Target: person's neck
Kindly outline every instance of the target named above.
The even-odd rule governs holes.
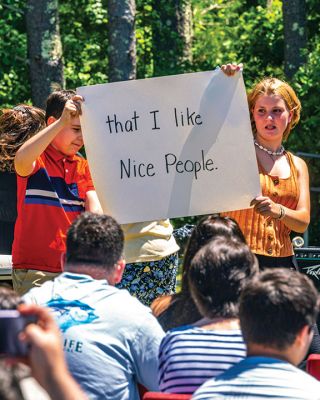
[[[64,267],[64,271],[67,272],[78,274],[82,274],[91,276],[93,279],[100,280],[106,280],[108,281],[105,270],[93,264],[66,264]]]
[[[250,357],[268,357],[277,359],[288,362],[291,364],[295,365],[295,363],[292,356],[293,351],[292,351],[291,347],[289,347],[283,350],[281,350],[267,346],[262,345],[253,343],[247,343],[247,356]]]
[[[199,327],[203,329],[214,330],[231,330],[240,329],[239,319],[237,318],[227,318],[223,317],[207,318],[205,317],[195,323],[194,322],[194,326]]]

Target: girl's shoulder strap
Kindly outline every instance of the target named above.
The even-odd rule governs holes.
[[[290,166],[291,173],[295,180],[297,180],[298,175],[298,171],[294,161],[294,156],[291,152],[287,151],[285,153],[289,162]]]

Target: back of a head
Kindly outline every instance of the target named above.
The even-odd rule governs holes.
[[[71,225],[67,233],[67,243],[66,260],[67,264],[74,265],[78,264],[87,265],[92,265],[103,268],[107,270],[112,269],[117,262],[121,259],[123,250],[124,237],[123,232],[119,224],[111,217],[107,215],[103,215],[86,212],[80,215]]]
[[[183,268],[182,287],[182,291],[188,290],[188,272],[192,259],[199,249],[205,245],[216,236],[232,237],[246,243],[244,236],[239,227],[236,221],[228,217],[222,217],[217,214],[215,214],[205,217],[195,226],[189,239],[184,257]]]
[[[66,102],[74,96],[77,94],[74,90],[59,90],[53,92],[48,96],[46,104],[46,109],[45,120],[47,124],[47,122],[49,117],[51,116],[57,119],[60,118],[60,117],[62,113]]]
[[[251,281],[247,284],[242,293],[240,300],[240,320],[243,336],[246,343],[253,343],[266,346],[280,350],[284,350],[294,342],[297,335],[300,331],[306,325],[310,327],[315,323],[318,311],[318,294],[311,280],[304,275],[298,272],[285,269],[268,269],[258,275]]]
[[[10,109],[5,109],[1,110],[0,119],[0,171],[7,171],[14,172],[14,157],[19,148],[30,138],[45,127],[44,111],[36,107],[22,104]]]
[[[209,318],[218,317],[232,318],[238,316],[238,309],[240,293],[247,282],[258,270],[258,263],[256,258],[246,244],[239,240],[233,238],[223,237],[216,237],[198,251],[192,260],[189,273],[189,283],[193,299],[197,306],[201,314]]]

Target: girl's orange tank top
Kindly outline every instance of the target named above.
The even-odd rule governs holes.
[[[246,239],[249,246],[254,253],[267,256],[278,257],[285,257],[293,255],[293,249],[290,237],[290,229],[281,221],[263,216],[255,212],[253,208],[221,213],[221,215],[232,217],[237,221]],[[275,202],[281,204],[287,208],[296,209],[300,194],[298,182],[298,173],[293,160],[293,155],[289,152],[285,152],[290,165],[290,176],[284,179],[271,175],[267,174],[258,161],[260,182],[263,196],[267,196]]]

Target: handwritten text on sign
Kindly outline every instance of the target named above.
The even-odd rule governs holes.
[[[219,70],[213,71],[100,85],[79,88],[77,92],[85,98],[81,122],[90,168],[99,197],[105,212],[112,215],[121,223],[135,222],[239,209],[248,207],[251,199],[260,193],[259,181],[243,79],[240,73],[233,77],[227,77]]]

